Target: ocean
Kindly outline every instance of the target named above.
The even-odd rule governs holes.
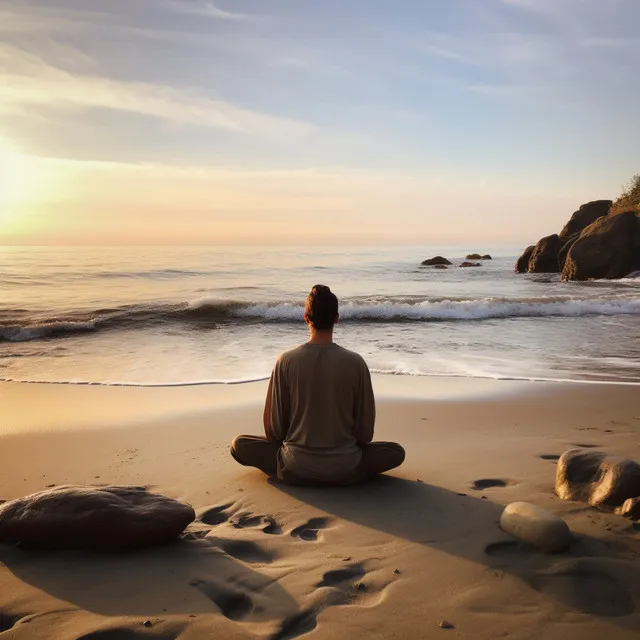
[[[364,355],[372,372],[403,376],[452,376],[565,381],[640,383],[640,273],[618,281],[563,283],[556,274],[514,274],[513,267],[521,247],[484,246],[326,247],[0,247],[0,379],[10,381],[130,385],[165,385],[245,382],[267,377],[279,352],[308,340],[303,318],[304,299],[313,284],[328,284],[340,300],[340,320],[335,332],[335,341]],[[475,268],[458,268],[466,253],[490,253],[494,258]],[[455,264],[444,271],[420,266],[421,261],[435,255],[447,256]]]

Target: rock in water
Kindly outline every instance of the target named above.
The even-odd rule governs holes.
[[[612,200],[597,200],[581,205],[578,210],[574,212],[571,218],[559,234],[560,239],[565,242],[573,235],[578,234],[584,229],[598,219],[608,214],[612,204]]]
[[[567,254],[562,273],[563,280],[612,279],[621,278],[640,268],[640,218],[632,211],[600,217],[593,223],[584,229],[579,237],[571,246]]]
[[[560,270],[558,262],[558,257],[562,244],[557,233],[543,238],[536,244],[529,261],[528,267],[528,271],[532,273],[558,273]]]
[[[101,551],[125,551],[169,543],[176,539],[195,518],[195,512],[191,506],[158,494],[148,493],[144,488],[115,486],[101,487],[62,486],[13,500],[0,505],[0,543],[19,544],[30,549],[71,549]]]
[[[557,462],[555,489],[559,497],[566,500],[584,501],[593,506],[602,506],[613,508],[622,506],[626,500],[640,496],[640,464],[630,459],[611,456],[601,452],[587,451],[580,449],[572,449],[564,453]]]
[[[436,256],[432,258],[425,260],[421,263],[423,266],[446,265],[451,265],[452,262],[445,258],[441,256]]]
[[[566,523],[559,517],[533,504],[525,502],[517,502],[506,505],[500,520],[500,527],[507,533],[528,544],[549,552],[559,552],[567,549],[571,542],[571,533]]]
[[[481,263],[475,262],[464,261],[458,266],[461,267],[478,267],[482,266]]]
[[[517,261],[515,267],[515,272],[520,273],[526,273],[528,270],[529,261],[532,254],[535,248],[535,245],[531,245],[527,247],[523,253]]]

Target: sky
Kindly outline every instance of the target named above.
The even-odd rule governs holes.
[[[615,196],[640,167],[640,33],[640,2],[634,0],[133,0],[0,0],[0,244],[374,244],[529,243],[560,229],[580,203]]]

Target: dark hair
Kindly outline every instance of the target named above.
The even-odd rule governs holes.
[[[317,330],[328,330],[333,328],[338,314],[338,300],[334,293],[332,293],[329,287],[324,285],[315,285],[307,297],[305,309],[305,317],[312,326]]]

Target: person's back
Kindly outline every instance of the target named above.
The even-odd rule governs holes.
[[[399,466],[404,460],[404,449],[396,443],[372,443],[375,415],[375,403],[369,370],[362,356],[341,347],[333,342],[333,328],[339,317],[337,299],[327,286],[315,285],[307,299],[304,318],[310,329],[310,341],[285,353],[278,358],[270,379],[263,416],[266,437],[240,436],[234,439],[231,449],[232,456],[243,465],[254,466],[271,475],[292,483],[325,483],[350,484]]]
[[[274,436],[283,442],[282,457],[285,464],[293,473],[320,480],[339,480],[351,476],[361,461],[362,453],[360,446],[372,441],[375,418],[375,404],[369,371],[363,357],[336,344],[316,344],[306,343],[283,354],[276,363],[272,394],[271,426]]]

